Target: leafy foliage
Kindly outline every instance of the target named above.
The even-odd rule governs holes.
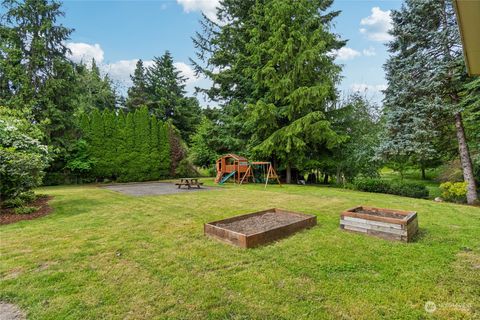
[[[462,202],[466,202],[467,187],[467,183],[465,182],[446,182],[441,184],[440,183],[440,188],[442,191],[442,196],[445,200],[450,201],[464,203]]]
[[[383,163],[376,157],[376,148],[379,142],[378,134],[381,129],[382,124],[378,118],[378,111],[375,105],[368,102],[365,98],[358,94],[353,94],[344,101],[340,103],[338,107],[327,112],[327,117],[332,122],[332,127],[335,131],[347,136],[347,139],[322,158],[317,159],[316,164],[311,168],[324,168],[324,171],[336,176],[336,181],[338,184],[350,182],[357,176],[360,175],[371,177],[377,177],[379,168]]]
[[[13,111],[0,106],[0,196],[2,201],[18,198],[24,193],[41,184],[45,169],[51,159],[47,146],[41,144],[42,134],[38,127],[27,120],[28,114],[18,111]]]

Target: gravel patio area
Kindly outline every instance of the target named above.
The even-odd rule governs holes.
[[[171,194],[196,192],[217,189],[219,188],[202,186],[200,189],[193,187],[190,189],[183,187],[179,189],[174,183],[160,182],[147,182],[145,183],[133,183],[117,184],[105,186],[101,186],[103,188],[118,192],[129,195],[136,196],[159,195],[166,195]]]

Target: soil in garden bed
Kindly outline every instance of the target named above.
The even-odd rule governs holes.
[[[402,219],[402,221],[405,217],[405,215],[398,214],[390,212],[386,212],[373,210],[366,210],[362,208],[363,209],[357,209],[353,212],[357,213],[370,215],[389,218]]]
[[[36,200],[26,206],[38,207],[38,210],[32,213],[28,214],[16,214],[13,209],[0,209],[0,225],[11,224],[23,220],[30,220],[38,218],[44,216],[48,214],[53,210],[48,204],[48,200],[49,201],[54,197],[48,196],[39,196]]]
[[[305,220],[305,217],[297,215],[278,212],[266,212],[266,213],[259,215],[245,217],[244,219],[229,222],[221,223],[215,223],[216,226],[237,232],[247,235],[258,233],[284,226],[300,221]]]

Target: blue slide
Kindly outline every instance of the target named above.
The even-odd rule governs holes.
[[[235,171],[234,171],[230,173],[224,177],[222,179],[219,183],[219,184],[223,184],[224,183],[237,172]]]

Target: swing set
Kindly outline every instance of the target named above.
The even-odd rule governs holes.
[[[271,162],[258,161],[250,162],[244,157],[233,154],[228,154],[218,159],[216,163],[217,175],[214,182],[221,184],[232,178],[235,183],[241,184],[250,182],[257,183],[265,183],[265,187],[267,186],[270,180],[274,180],[281,186],[279,178]]]

